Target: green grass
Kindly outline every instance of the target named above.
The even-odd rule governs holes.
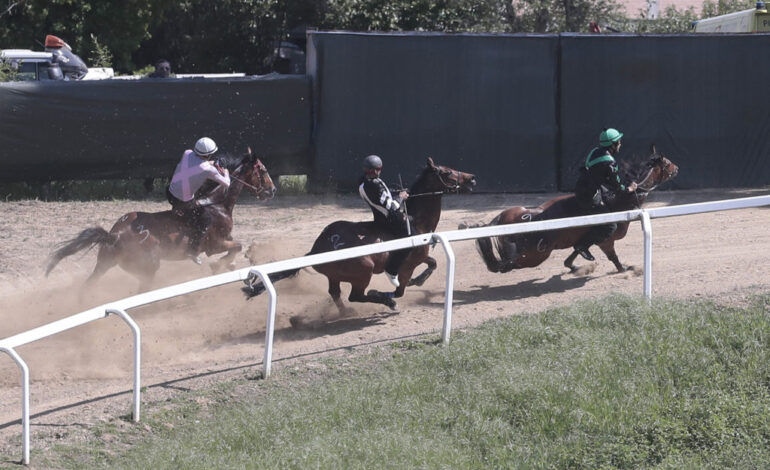
[[[307,185],[308,181],[307,175],[279,175],[277,183],[279,194],[284,195],[293,195],[306,194],[308,191]]]
[[[227,383],[206,395],[212,404],[203,409],[191,401],[167,411],[146,411],[151,432],[132,431],[117,436],[121,442],[84,444],[77,448],[64,449],[52,466],[82,468],[86,464],[114,468],[299,468],[392,469],[411,468],[475,469],[480,468],[562,469],[659,468],[767,468],[770,455],[770,295],[755,297],[743,308],[721,306],[712,302],[659,301],[650,306],[636,298],[618,297],[492,322],[472,331],[456,332],[446,348],[433,339],[395,343],[368,356],[326,361],[327,370],[279,368],[269,381],[251,381],[253,393],[232,395],[235,385]]]

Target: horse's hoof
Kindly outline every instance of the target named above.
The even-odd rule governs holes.
[[[597,266],[597,263],[591,263],[584,266],[577,267],[573,270],[571,270],[571,273],[576,276],[586,276],[594,272]]]
[[[644,271],[643,268],[635,266],[630,265],[628,266],[624,266],[624,270],[623,273],[630,274],[635,275],[633,276],[638,276],[642,275]]]

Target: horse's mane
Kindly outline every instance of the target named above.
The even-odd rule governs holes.
[[[414,181],[409,189],[409,194],[416,194],[419,189],[418,186],[422,181],[425,175],[431,168],[427,163],[418,173]]]
[[[639,156],[638,154],[634,154],[629,157],[621,157],[615,160],[619,160],[618,169],[621,180],[625,182],[640,181],[647,176],[650,168],[648,164],[649,162],[649,156]]]
[[[226,152],[222,152],[218,154],[215,160],[220,166],[227,169],[232,172],[245,161],[249,157],[245,156],[234,155]]]
[[[244,156],[239,156],[224,152],[219,152],[215,160],[222,168],[226,168],[231,174],[244,162],[248,159],[248,155]],[[199,194],[208,194],[213,190],[217,188],[218,184],[208,179],[199,190]]]

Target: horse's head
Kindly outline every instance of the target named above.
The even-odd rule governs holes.
[[[276,188],[264,164],[254,155],[249,147],[246,154],[241,161],[241,165],[230,175],[239,181],[254,194],[257,198],[261,200],[273,198],[276,192]]]
[[[435,191],[440,191],[446,193],[467,193],[471,192],[476,183],[475,175],[469,173],[465,173],[448,167],[435,164],[432,158],[428,157],[425,174],[431,176],[428,190]]]
[[[651,155],[646,165],[648,169],[647,174],[639,184],[638,192],[649,193],[658,186],[674,178],[678,173],[678,166],[672,162],[656,150],[655,145],[651,145]]]

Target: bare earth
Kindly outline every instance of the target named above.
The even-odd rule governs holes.
[[[99,225],[107,229],[125,212],[166,210],[166,203],[149,201],[60,202],[1,202],[3,216],[0,220],[0,339],[40,326],[137,292],[138,281],[115,267],[89,293],[79,289],[95,263],[95,250],[63,260],[47,279],[42,275],[46,257],[55,243],[69,239],[88,226]],[[267,296],[246,301],[236,283],[129,311],[141,328],[143,337],[142,360],[143,404],[156,402],[170,395],[185,393],[248,371],[253,375],[262,369]],[[67,435],[67,427],[83,427],[131,413],[132,335],[119,318],[111,317],[18,348],[31,370],[32,450],[38,450]],[[309,362],[324,354],[341,354],[386,342],[441,331],[445,276],[444,252],[439,246],[432,252],[440,267],[423,287],[410,288],[399,302],[400,314],[374,304],[352,304],[356,314],[340,319],[326,291],[326,279],[310,269],[278,284],[278,313],[273,367],[275,373],[297,361]],[[653,296],[731,298],[770,287],[770,238],[767,207],[653,220]],[[458,261],[454,295],[453,330],[470,327],[489,319],[531,312],[613,292],[642,294],[641,270],[617,275],[598,249],[595,270],[586,276],[573,276],[561,265],[568,252],[559,251],[538,268],[503,274],[488,273],[471,241],[453,244]],[[356,195],[279,197],[263,204],[246,197],[235,209],[234,237],[247,245],[256,242],[258,263],[303,256],[325,224],[340,219],[363,221],[371,217]],[[500,210],[515,205],[536,206],[556,194],[474,195],[446,196],[439,230],[453,230],[462,222],[489,222]],[[0,353],[0,465],[20,460],[21,373],[9,356]],[[770,190],[654,192],[647,207],[764,195]],[[155,283],[161,287],[209,275],[209,268],[188,262],[170,262],[163,265]],[[643,263],[642,227],[634,222],[627,237],[616,244],[621,261],[638,267]],[[292,329],[290,316],[327,320],[319,329]],[[391,291],[385,276],[377,276],[370,287]],[[247,258],[237,257],[237,268],[249,266]]]

